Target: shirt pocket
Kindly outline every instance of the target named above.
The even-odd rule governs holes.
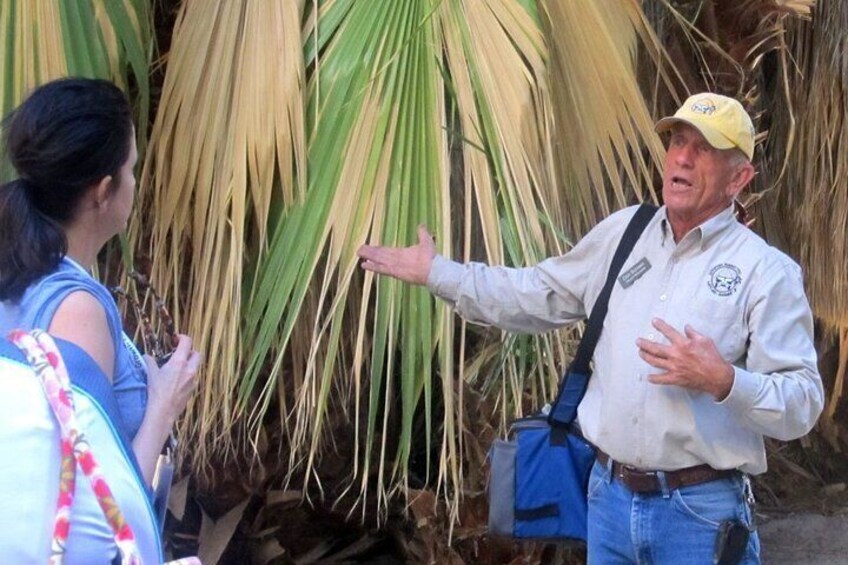
[[[693,307],[694,316],[688,323],[696,331],[712,339],[723,359],[732,362],[741,357],[744,353],[746,340],[743,330],[743,309],[737,304],[706,298],[696,298]]]

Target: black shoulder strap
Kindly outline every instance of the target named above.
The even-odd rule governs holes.
[[[657,211],[657,207],[650,204],[642,203],[627,226],[613,257],[604,286],[593,307],[585,330],[574,359],[563,377],[558,395],[549,415],[549,421],[553,424],[569,425],[575,418],[577,408],[586,390],[591,372],[590,363],[600,336],[608,309],[609,298],[621,268],[647,225]]]
[[[616,280],[622,267],[645,228],[658,209],[654,206],[647,204],[642,204],[637,210],[627,227],[613,257],[605,284],[594,305],[585,331],[580,343],[572,365],[573,369],[578,372],[588,372],[591,360],[602,330],[604,320],[608,311],[609,299]]]

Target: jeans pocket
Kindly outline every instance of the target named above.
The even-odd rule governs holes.
[[[674,490],[672,497],[672,504],[676,510],[707,525],[717,528],[722,521],[740,518],[740,512],[744,511],[744,502],[741,497],[741,491],[734,481],[728,480],[719,480]]]

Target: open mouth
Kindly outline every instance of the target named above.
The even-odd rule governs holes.
[[[676,188],[690,188],[693,184],[685,178],[678,176],[672,176],[670,180],[672,185]]]

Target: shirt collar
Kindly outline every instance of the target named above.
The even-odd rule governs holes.
[[[77,262],[68,256],[66,255],[62,257],[62,261],[81,272],[82,273],[90,276],[89,272]]]
[[[695,228],[688,234],[683,237],[695,238],[701,249],[706,248],[715,237],[736,223],[735,210],[732,202],[728,207]],[[662,242],[665,243],[667,238],[673,241],[673,237],[669,223],[666,206],[663,206],[660,211],[662,234]]]

